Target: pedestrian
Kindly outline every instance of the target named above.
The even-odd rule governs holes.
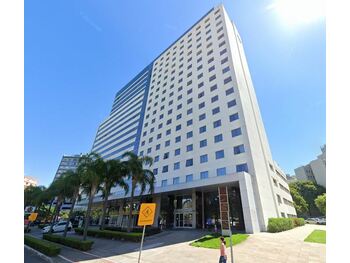
[[[223,236],[221,236],[220,239],[221,244],[220,245],[220,254],[219,263],[225,263],[227,262],[226,247],[226,242]]]

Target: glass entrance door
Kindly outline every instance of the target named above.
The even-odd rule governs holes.
[[[176,213],[175,216],[175,227],[178,228],[192,228],[192,220],[193,216],[192,213],[184,212],[186,213]]]
[[[175,216],[175,227],[178,228],[179,228],[183,227],[183,214],[181,213],[176,213]]]

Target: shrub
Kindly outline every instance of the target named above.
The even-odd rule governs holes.
[[[84,251],[90,250],[94,242],[90,240],[88,240],[84,241],[77,238],[71,237],[66,237],[50,234],[44,234],[43,237],[43,239],[47,240],[74,248]]]
[[[29,228],[25,227],[24,229],[24,233],[28,233],[32,230]]]
[[[45,227],[50,225],[48,224],[40,224],[39,223],[38,228],[41,229]]]
[[[285,231],[293,228],[296,227],[305,225],[305,220],[302,218],[269,218],[268,223],[268,232],[274,233],[277,232]]]
[[[305,225],[305,221],[304,218],[293,218],[293,223],[295,228],[296,227]]]
[[[111,239],[120,239],[134,242],[138,242],[140,241],[142,237],[142,233],[131,233],[115,231],[107,230],[96,230],[88,229],[87,234],[89,236],[106,238]],[[74,229],[77,234],[83,234],[83,229],[81,228],[76,228]]]
[[[57,245],[57,244],[42,240],[31,236],[25,235],[24,238],[24,244],[25,244],[41,252],[46,255],[51,256],[55,256],[59,254],[60,252],[60,246]]]
[[[268,232],[275,233],[275,232],[279,232],[287,230],[294,228],[293,219],[291,218],[269,218],[268,223]]]
[[[160,228],[154,227],[146,227],[145,231],[145,235],[148,236],[160,233],[161,232]],[[128,231],[124,228],[119,227],[107,226],[106,228],[105,226],[105,230],[116,231],[123,232],[125,232]],[[132,233],[141,233],[143,232],[143,228],[137,227],[132,229]]]

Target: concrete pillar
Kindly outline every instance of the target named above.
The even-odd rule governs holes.
[[[258,219],[256,206],[254,196],[253,188],[250,174],[243,172],[239,175],[239,185],[241,197],[243,213],[245,226],[245,229],[247,233],[253,233],[260,232],[260,228]]]
[[[154,222],[152,226],[155,227],[159,227],[158,222],[158,217],[160,217],[161,200],[161,195],[156,195],[154,196],[153,197],[153,202],[156,203],[156,210],[155,215]]]
[[[202,229],[205,229],[205,216],[204,212],[205,214],[204,205],[204,194],[203,189],[201,193],[202,199]]]
[[[192,192],[192,212],[193,210],[192,217],[192,228],[196,228],[196,193],[194,189]]]

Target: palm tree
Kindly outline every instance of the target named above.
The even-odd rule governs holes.
[[[71,201],[71,206],[70,210],[66,224],[63,236],[66,237],[69,224],[74,208],[76,201],[80,199],[79,190],[80,190],[81,182],[81,176],[79,173],[75,172],[72,170],[68,170],[68,171],[64,173],[64,178],[66,187],[65,192],[66,190],[66,197],[70,199]]]
[[[82,175],[82,182],[81,186],[83,191],[89,199],[85,219],[83,235],[83,240],[86,240],[87,232],[93,199],[96,193],[100,190],[100,186],[103,178],[102,178],[104,163],[103,159],[96,153],[92,153],[94,152],[81,156],[79,160],[79,165],[77,169],[78,173]]]
[[[60,210],[61,207],[65,197],[65,189],[66,185],[65,181],[64,176],[60,176],[52,182],[48,189],[51,195],[56,197],[56,204],[54,212],[54,215],[51,221],[50,231],[49,232],[51,233],[55,222],[59,214]]]
[[[141,188],[140,197],[144,193],[148,185],[149,188],[149,193],[153,193],[154,189],[155,178],[152,171],[144,168],[144,166],[151,166],[153,163],[153,159],[148,156],[144,156],[138,157],[135,153],[131,152],[125,152],[122,156],[122,158],[129,158],[123,162],[127,170],[128,176],[128,180],[132,179],[131,180],[131,187],[130,206],[128,222],[127,232],[130,232],[132,227],[132,212],[134,203],[134,192],[138,184]]]
[[[126,170],[123,164],[118,160],[108,160],[104,162],[104,171],[102,175],[103,177],[103,183],[102,195],[103,201],[102,218],[102,222],[100,228],[102,230],[104,229],[105,225],[105,219],[108,201],[108,198],[110,195],[112,187],[119,186],[120,186],[124,189],[125,193],[126,194],[127,194],[129,187],[128,189],[128,185],[124,180],[125,175],[126,177]]]

